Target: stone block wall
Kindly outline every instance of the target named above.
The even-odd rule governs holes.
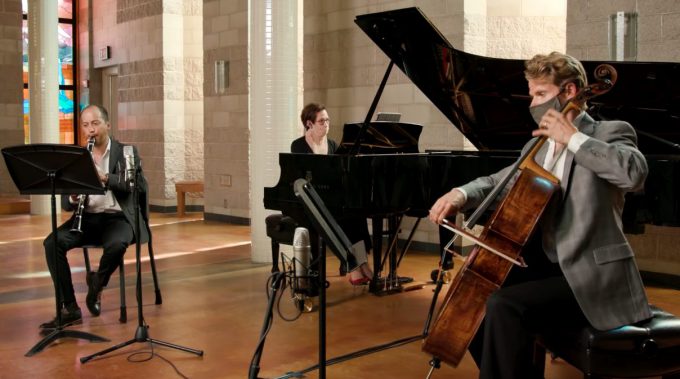
[[[488,0],[488,8],[486,20],[487,34],[487,51],[485,55],[493,57],[515,59],[527,59],[538,53],[548,53],[554,51],[566,52],[566,26],[565,19],[566,11],[566,0],[554,1],[528,0],[516,1],[508,1]]]
[[[22,7],[21,0],[0,0],[0,132],[2,136],[0,143],[0,148],[24,143],[23,116],[23,106],[22,55]],[[9,176],[6,169],[1,169],[0,174],[0,194],[17,194],[18,190]]]
[[[99,69],[118,65],[118,114],[117,137],[122,141],[137,145],[143,160],[143,168],[150,185],[150,203],[157,210],[175,209],[175,182],[183,180],[203,180],[203,53],[202,2],[198,0],[102,0],[92,4],[91,76],[99,75]],[[111,48],[111,59],[99,60],[98,51],[107,46]],[[187,205],[200,204],[203,200],[188,197]]]
[[[203,84],[204,102],[205,194],[205,219],[218,219],[242,223],[248,223],[250,207],[249,167],[248,60],[248,0],[206,0],[203,5],[203,24],[204,52],[203,69],[206,77]],[[224,93],[216,93],[214,83],[214,67],[217,60],[228,62],[228,85]]]
[[[608,32],[609,28],[609,16],[619,11],[628,12],[636,12],[638,16],[637,35],[637,61],[666,62],[680,62],[680,2],[671,0],[568,0],[567,35],[567,52],[582,60],[609,60]],[[646,225],[644,234],[627,236],[636,254],[636,258],[641,270],[657,273],[677,276],[680,270],[680,234],[677,227]]]
[[[680,2],[669,0],[569,0],[567,46],[569,53],[581,59],[588,60],[609,60],[608,34],[609,30],[609,16],[619,11],[638,13],[637,56],[637,61],[676,62],[680,61]]]

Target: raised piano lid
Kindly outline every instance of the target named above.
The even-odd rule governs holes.
[[[527,142],[535,125],[528,111],[529,101],[527,85],[523,72],[525,61],[484,57],[456,50],[417,7],[356,16],[355,22],[469,140],[480,150],[518,150]],[[591,80],[594,67],[602,63],[607,63],[615,67],[618,73],[618,81],[611,92],[591,100],[589,113],[599,119],[613,118],[629,121],[639,132],[639,147],[644,154],[677,156],[680,152],[680,64],[676,63],[582,61]],[[648,134],[669,142],[663,143]]]
[[[422,125],[406,123],[386,121],[376,121],[370,123],[364,134],[357,153],[364,154],[416,153],[419,153],[418,146],[418,142],[422,129]],[[335,153],[340,154],[348,153],[352,148],[363,123],[349,123],[344,125],[342,139]]]

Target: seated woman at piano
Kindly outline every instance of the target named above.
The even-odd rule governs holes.
[[[291,143],[291,152],[306,154],[333,154],[337,147],[337,143],[327,137],[331,120],[324,105],[313,103],[305,105],[301,113],[301,120],[305,131],[304,135]],[[370,249],[370,236],[365,219],[356,219],[352,218],[339,220],[339,224],[353,245],[352,254],[348,255],[349,277],[350,284],[361,285],[368,283],[374,275],[367,263],[367,253]]]

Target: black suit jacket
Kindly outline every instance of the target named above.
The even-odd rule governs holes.
[[[133,192],[129,187],[125,180],[125,158],[123,152],[124,145],[111,137],[111,145],[109,161],[109,173],[108,180],[106,184],[107,189],[111,190],[122,210],[128,223],[132,226],[136,235],[135,220],[135,213],[138,213],[140,224],[140,238],[135,239],[141,243],[145,243],[149,241],[148,212],[148,203],[147,196],[148,186],[141,169],[140,158],[137,149],[133,146],[135,165],[138,169],[137,182],[137,188],[139,192],[139,209],[135,209]],[[72,211],[76,208],[70,203],[68,194],[62,197],[62,208],[67,211]]]

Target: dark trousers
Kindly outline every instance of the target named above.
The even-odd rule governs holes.
[[[59,262],[59,279],[61,291],[60,301],[64,304],[70,304],[76,302],[75,294],[72,282],[70,266],[66,255],[69,250],[89,244],[101,244],[103,248],[103,253],[100,260],[98,271],[99,279],[103,286],[107,284],[111,275],[116,269],[127,248],[134,241],[134,234],[132,226],[126,220],[122,212],[117,213],[83,213],[81,229],[84,233],[77,233],[69,231],[73,225],[72,219],[58,227],[57,236],[56,260],[54,250],[52,233],[43,241],[48,268],[54,281],[57,265],[55,260]]]
[[[540,247],[540,241],[536,238],[527,247],[522,255],[529,268],[514,267],[501,289],[493,293],[487,301],[485,319],[470,345],[469,351],[480,369],[480,378],[485,379],[515,378],[519,379],[542,378],[543,373],[542,368],[534,367],[534,340],[533,336],[536,332],[576,325],[583,325],[587,322],[571,290],[558,265],[549,261]]]

